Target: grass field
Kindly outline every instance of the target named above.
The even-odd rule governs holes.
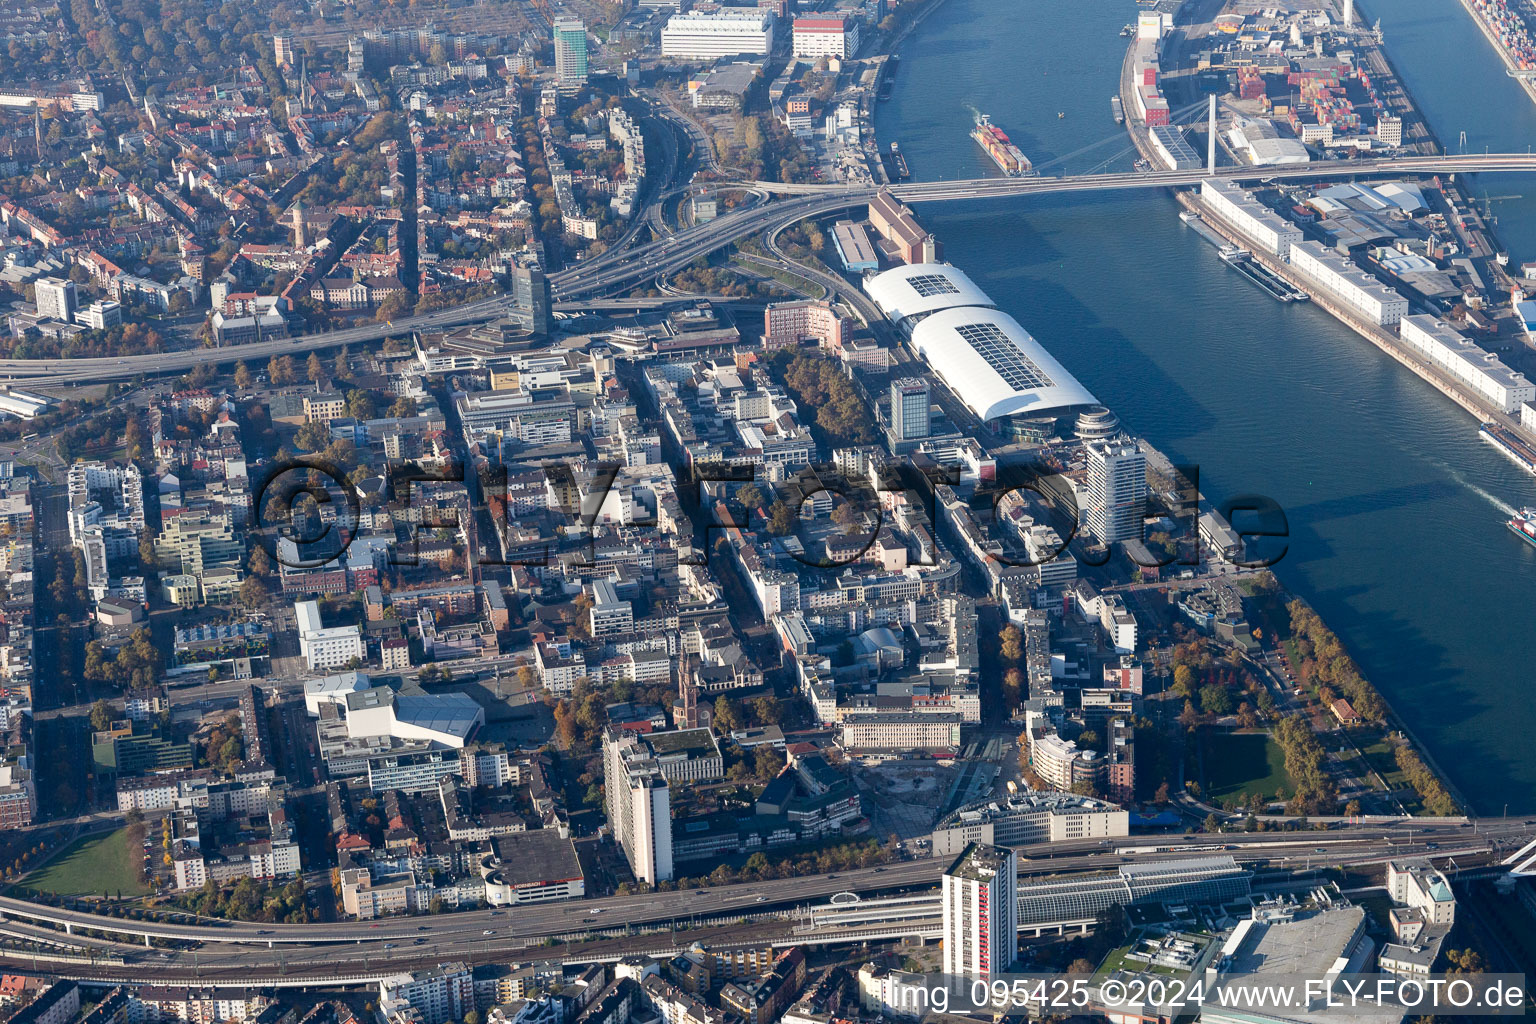
[[[124,897],[145,895],[149,890],[137,882],[135,864],[138,852],[129,850],[126,828],[109,833],[82,838],[23,881],[19,887],[23,892],[48,893],[66,896],[83,896],[108,894],[115,897],[120,890]]]
[[[1265,733],[1224,733],[1210,732],[1203,735],[1206,796],[1218,800],[1231,796],[1258,793],[1271,799],[1282,788],[1289,794],[1295,789],[1284,769],[1284,755],[1278,745]]]
[[[1394,746],[1383,739],[1379,739],[1367,745],[1362,745],[1362,752],[1372,765],[1383,777],[1390,787],[1407,786],[1407,776],[1397,765]]]

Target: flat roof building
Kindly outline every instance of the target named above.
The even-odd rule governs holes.
[[[1201,197],[1209,209],[1246,239],[1254,247],[1281,258],[1286,257],[1292,245],[1302,240],[1302,233],[1299,227],[1285,220],[1254,197],[1252,193],[1225,179],[1207,178],[1201,183]]]
[[[1128,836],[1128,811],[1105,801],[1067,793],[1047,792],[1023,792],[1004,801],[990,801],[965,807],[953,812],[934,825],[931,840],[934,857],[957,855],[971,842],[1008,846],[1084,839]]]
[[[1248,920],[1240,922],[1221,950],[1221,971],[1211,988],[1214,999],[1208,997],[1199,1018],[1208,1024],[1254,1024],[1257,1019],[1272,1024],[1313,1020],[1332,1013],[1318,1004],[1290,1009],[1269,1005],[1262,1014],[1254,1012],[1250,996],[1260,996],[1273,983],[1292,978],[1322,978],[1371,970],[1370,955],[1376,947],[1366,933],[1366,911],[1359,906],[1335,907],[1292,920],[1270,921]],[[1403,1007],[1375,1006],[1362,1000],[1337,1011],[1351,1024],[1395,1024],[1404,1018]],[[1249,996],[1236,994],[1235,989],[1250,990]],[[1216,989],[1228,990],[1218,995]]]
[[[833,241],[842,262],[849,273],[861,273],[878,270],[879,266],[878,255],[864,228],[860,225],[848,220],[840,220],[834,224]]]
[[[725,7],[709,13],[699,12],[672,15],[661,32],[662,56],[688,60],[712,60],[744,54],[767,55],[773,50],[775,16],[772,12],[756,8],[737,8]]]
[[[486,901],[493,906],[499,906],[578,898],[584,896],[584,875],[573,842],[554,829],[549,828],[496,836],[490,840],[493,852],[482,860],[481,869],[485,881]]]
[[[1300,276],[1338,302],[1371,323],[1382,326],[1390,326],[1399,322],[1408,312],[1408,299],[1358,267],[1347,258],[1315,241],[1300,241],[1290,246],[1290,265]]]
[[[432,694],[380,687],[350,692],[346,694],[346,718],[348,735],[354,738],[366,736],[388,736],[407,741],[423,741],[444,747],[461,748],[484,719],[484,710],[473,698],[461,693]]]
[[[301,652],[309,669],[316,670],[344,667],[355,659],[361,660],[366,652],[358,626],[324,627],[316,601],[301,601],[294,604],[295,617]]]
[[[858,22],[849,16],[808,15],[795,18],[793,29],[793,52],[795,57],[814,59],[822,57],[851,58],[856,54],[860,44],[860,34]]]
[[[1157,125],[1149,128],[1148,133],[1153,148],[1169,168],[1177,170],[1198,169],[1201,165],[1200,155],[1188,144],[1181,128],[1171,125]]]
[[[852,751],[899,753],[911,751],[923,751],[936,754],[951,754],[958,750],[961,740],[962,715],[957,712],[877,712],[844,716],[841,727],[840,742],[845,749]]]
[[[1485,350],[1433,315],[1420,314],[1402,317],[1399,329],[1400,338],[1435,365],[1453,377],[1470,386],[1479,397],[1508,413],[1514,413],[1526,403],[1536,401],[1536,386],[1522,374],[1506,365],[1498,356]]]
[[[571,93],[577,92],[586,84],[588,76],[588,62],[586,29],[583,21],[577,17],[563,16],[554,19],[551,25],[555,51],[556,79],[557,88],[562,92]]]

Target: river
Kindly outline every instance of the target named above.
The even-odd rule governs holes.
[[[1202,490],[1217,497],[1256,492],[1277,500],[1290,518],[1290,549],[1275,571],[1340,634],[1362,668],[1481,814],[1536,812],[1536,704],[1526,692],[1535,552],[1504,527],[1511,506],[1536,504],[1536,481],[1479,440],[1473,418],[1315,307],[1278,304],[1216,259],[1214,249],[1178,221],[1175,201],[1163,193],[926,204],[917,213],[944,243],[946,259],[967,272],[1135,431],[1179,461],[1200,465]],[[1105,161],[1129,167],[1129,140],[1109,117],[1134,4],[1067,0],[948,0],[904,43],[892,97],[876,114],[881,144],[898,139],[917,179],[944,179],[993,173],[990,163],[968,137],[972,109],[987,112],[1046,173],[1090,171]],[[1536,138],[1536,109],[1507,77],[1460,6],[1439,0],[1394,0],[1383,27],[1393,61],[1417,66],[1406,81],[1442,138],[1466,129],[1469,148],[1522,149]],[[1515,259],[1536,259],[1536,201],[1493,199],[1500,233]],[[1491,197],[1520,192],[1521,181],[1494,179],[1473,190]],[[1466,110],[1465,125],[1439,121]]]

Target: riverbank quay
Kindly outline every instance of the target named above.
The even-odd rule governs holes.
[[[1522,436],[1526,434],[1519,421],[1483,399],[1408,348],[1395,332],[1367,321],[1296,273],[1287,261],[1265,251],[1225,221],[1191,189],[1174,192],[1179,206],[1201,218],[1207,228],[1234,246],[1250,251],[1252,260],[1269,273],[1311,296],[1314,302],[1342,324],[1405,367],[1483,423],[1495,423]],[[1131,41],[1122,63],[1119,86],[1122,107],[1127,111],[1126,128],[1140,158],[1155,168],[1165,166],[1143,120],[1134,116],[1137,60],[1136,40]],[[1468,810],[1472,805],[1391,704],[1383,698],[1390,727],[1403,735],[1459,806]],[[1479,219],[1473,222],[1476,233],[1465,236],[1468,250],[1489,258],[1489,266],[1496,266],[1497,244]],[[1386,71],[1401,102],[1412,103],[1406,88],[1394,71],[1382,46],[1372,46],[1369,60],[1378,75]],[[1223,0],[1191,0],[1180,9],[1180,19],[1208,20],[1225,7]],[[1417,125],[1415,149],[1432,153],[1442,148],[1415,106],[1410,110]],[[1471,209],[1463,193],[1447,182],[1447,202],[1454,209]],[[1341,160],[1340,178],[1348,178],[1348,168]]]
[[[1523,437],[1527,432],[1519,420],[1474,393],[1468,387],[1419,355],[1402,342],[1396,332],[1365,320],[1322,289],[1315,288],[1281,258],[1252,245],[1252,241],[1227,222],[1193,191],[1176,192],[1176,201],[1187,210],[1200,215],[1208,227],[1238,247],[1252,250],[1252,260],[1290,285],[1312,296],[1314,303],[1478,419],[1479,423],[1494,423]],[[1128,117],[1127,130],[1141,158],[1153,166],[1162,166],[1164,162],[1152,142],[1146,125]],[[1122,104],[1133,110],[1137,45],[1133,40],[1124,57],[1120,82]],[[1223,0],[1192,0],[1179,10],[1185,25],[1202,23],[1224,7]],[[1493,256],[1496,244],[1482,237],[1487,230],[1477,220],[1478,236],[1465,238],[1470,247],[1481,244],[1483,256]],[[1471,205],[1460,192],[1445,196],[1453,212],[1469,210]],[[1385,53],[1379,51],[1379,62],[1393,75],[1394,88],[1404,97],[1408,96]],[[1347,163],[1340,161],[1340,178],[1348,177]],[[1439,143],[1430,133],[1425,142],[1438,147]]]
[[[1510,77],[1518,81],[1523,91],[1532,102],[1536,104],[1536,70],[1521,69],[1515,55],[1501,38],[1496,27],[1489,19],[1485,11],[1479,9],[1473,0],[1460,0],[1460,4],[1473,20],[1502,63]],[[1514,17],[1522,17],[1516,13]]]

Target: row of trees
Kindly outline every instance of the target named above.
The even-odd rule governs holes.
[[[1026,655],[1022,631],[1010,622],[998,634],[998,659],[1003,669],[1002,692],[1005,707],[1010,713],[1027,694],[1027,682],[1023,667]]]
[[[1281,718],[1272,734],[1283,751],[1286,772],[1298,789],[1287,805],[1287,814],[1333,814],[1337,807],[1337,796],[1335,788],[1324,767],[1325,752],[1306,719],[1300,716]]]
[[[1288,603],[1291,634],[1302,660],[1295,669],[1302,684],[1313,688],[1322,702],[1330,705],[1341,692],[1349,701],[1355,712],[1367,721],[1381,721],[1386,715],[1386,704],[1370,683],[1365,680],[1338,638],[1306,604],[1297,599]]]
[[[623,883],[618,890],[619,894],[655,891],[661,892],[689,890],[762,879],[791,878],[871,866],[888,862],[892,855],[891,850],[871,838],[860,842],[842,844],[797,854],[776,854],[772,860],[762,852],[752,854],[740,869],[723,863],[706,876],[680,877],[674,882],[662,882],[654,887],[643,884]]]
[[[274,384],[289,384],[297,382],[297,368],[292,356],[273,357],[267,364],[266,371],[269,378]],[[233,375],[235,386],[244,392],[252,389],[256,382],[254,373],[245,361],[236,362]],[[324,364],[317,353],[311,353],[306,363],[306,375],[311,382],[319,383],[327,377]],[[333,359],[332,374],[336,377],[346,377],[349,371],[349,352],[344,346]]]
[[[147,885],[149,881],[148,862],[145,849],[147,830],[142,813],[135,809],[129,812],[126,830],[126,845],[133,862],[135,877],[142,884]],[[98,708],[106,708],[103,702],[92,708],[91,719],[94,728],[106,728],[96,725]],[[107,717],[109,722],[111,717],[109,711]]]
[[[1451,816],[1459,813],[1459,808],[1444,786],[1443,782],[1411,746],[1404,744],[1396,748],[1395,761],[1409,783],[1419,795],[1424,810],[1434,816]]]
[[[51,604],[50,610],[57,616],[67,619],[78,618],[88,606],[88,588],[83,557],[77,548],[55,554],[55,574],[47,589]]]
[[[103,358],[164,352],[164,340],[158,332],[140,323],[127,323],[98,331],[86,331],[64,338],[46,338],[33,328],[17,338],[7,334],[0,338],[0,356],[21,359],[86,358]]]

